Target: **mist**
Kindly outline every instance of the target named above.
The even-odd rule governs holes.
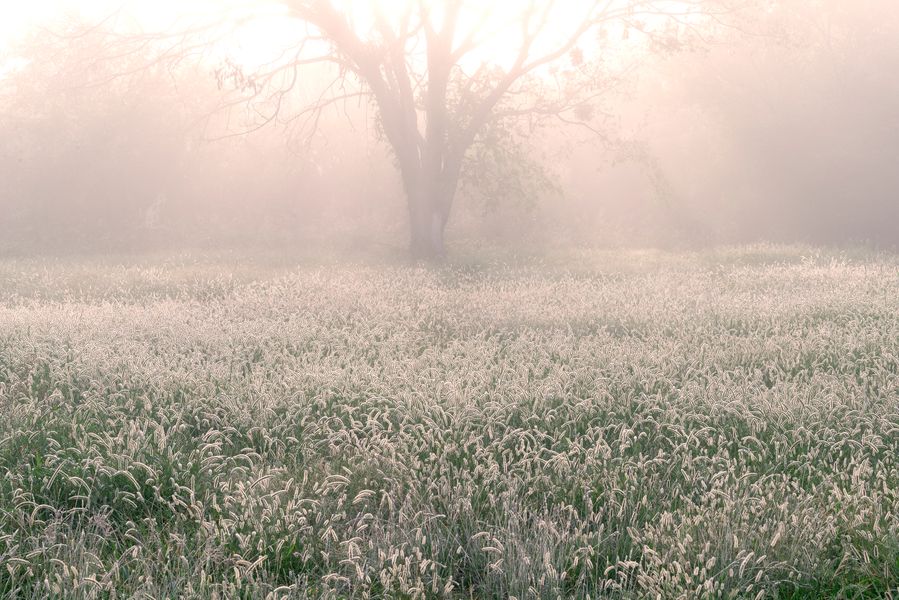
[[[471,153],[447,239],[465,241],[641,246],[762,241],[894,245],[899,234],[899,204],[896,200],[899,107],[899,9],[887,0],[854,4],[834,1],[785,3],[747,12],[702,32],[708,41],[667,48],[647,44],[604,73],[610,84],[593,102],[587,124],[539,123],[510,127]],[[88,24],[45,17],[4,46],[0,84],[0,169],[3,175],[0,185],[0,246],[5,252],[146,247],[276,239],[292,243],[367,243],[404,245],[406,211],[395,161],[367,99],[347,100],[318,115],[313,132],[286,117],[257,128],[261,107],[233,103],[240,81],[221,79],[228,63],[221,55],[175,64],[154,61],[158,48],[149,46],[118,57],[110,55],[112,24],[81,35],[66,35]],[[285,103],[297,112],[329,82],[329,70],[308,70]]]
[[[492,600],[899,598],[899,2],[882,0],[48,0],[0,7],[0,598],[164,598]]]

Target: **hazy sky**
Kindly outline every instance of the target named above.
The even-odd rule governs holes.
[[[236,18],[252,13],[254,20],[242,26],[227,44],[229,54],[238,61],[251,65],[267,62],[283,48],[286,40],[296,39],[296,25],[283,18],[284,8],[275,2],[236,0],[38,0],[27,2],[15,0],[1,0],[3,9],[0,15],[0,49],[9,48],[10,44],[36,27],[49,25],[68,15],[98,22],[112,15],[116,15],[118,26],[137,27],[153,31],[173,31],[213,15],[229,15]],[[520,26],[510,14],[517,7],[525,6],[525,0],[495,0],[468,5],[462,18],[464,31],[471,30],[479,21],[487,24],[480,49],[469,58],[473,66],[485,62],[507,63],[513,59],[519,46]],[[538,53],[553,48],[576,27],[583,18],[586,9],[580,1],[561,2],[553,11],[544,41],[546,48],[537,47]],[[337,0],[355,20],[372,21],[372,0]],[[380,6],[388,15],[402,11],[412,0],[380,0]]]

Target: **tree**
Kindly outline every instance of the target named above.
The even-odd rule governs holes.
[[[467,153],[485,130],[498,119],[536,115],[578,118],[587,116],[590,98],[598,92],[596,79],[575,76],[586,61],[579,45],[590,32],[616,23],[624,32],[632,27],[647,30],[646,20],[665,17],[665,28],[677,19],[686,26],[699,9],[711,10],[700,2],[677,2],[653,0],[587,0],[573,13],[570,0],[529,0],[521,2],[476,2],[464,0],[408,0],[396,3],[391,15],[385,13],[384,4],[370,4],[370,23],[330,0],[292,0],[288,2],[289,14],[311,25],[332,48],[325,59],[336,62],[345,73],[354,73],[374,99],[385,136],[396,156],[408,204],[412,255],[421,258],[441,257],[445,253],[444,236]],[[503,37],[517,44],[507,66],[469,59],[481,51],[494,32],[493,27],[518,34]],[[547,80],[541,75],[563,62],[575,67],[564,79]],[[303,57],[290,67],[309,61]],[[493,12],[503,11],[500,20]]]
[[[271,106],[264,123],[273,120],[292,103],[285,98],[302,80],[297,71],[318,63],[336,66],[337,77],[311,105],[298,110],[316,121],[324,109],[352,97],[369,96],[376,109],[382,134],[394,153],[408,205],[411,251],[415,258],[439,258],[445,255],[444,235],[470,149],[489,131],[510,119],[558,119],[566,123],[583,123],[591,120],[591,101],[603,92],[603,53],[629,37],[634,30],[652,42],[664,38],[667,50],[684,35],[696,31],[699,18],[720,15],[729,0],[384,0],[272,0],[302,27],[295,47],[284,51],[289,56],[248,74],[239,66],[219,71],[219,77],[249,91],[252,100],[264,96]],[[494,61],[497,39],[510,47],[501,50],[509,55]]]

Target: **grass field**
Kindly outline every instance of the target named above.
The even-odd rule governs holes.
[[[236,254],[0,261],[0,598],[124,598],[872,598],[899,597],[899,257],[768,246],[693,253],[584,251],[544,260],[459,258],[444,267],[420,268],[381,260],[347,261]]]

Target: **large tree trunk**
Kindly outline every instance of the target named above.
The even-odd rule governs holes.
[[[417,193],[408,195],[410,222],[410,248],[413,258],[427,260],[442,260],[446,254],[444,234],[448,218],[448,212],[439,193],[430,186],[426,186]]]
[[[410,229],[410,249],[413,259],[440,261],[446,257],[444,235],[458,185],[460,170],[457,166],[461,162],[457,161],[449,162],[450,170],[443,164],[436,166],[437,162],[416,161],[414,156],[412,160],[401,161],[401,172],[408,205]]]

